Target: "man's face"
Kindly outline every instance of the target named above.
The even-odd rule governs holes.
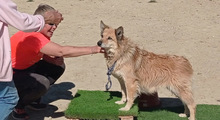
[[[46,37],[51,38],[53,35],[53,33],[56,29],[58,25],[52,24],[45,24],[44,28],[40,31],[40,32],[46,36]]]

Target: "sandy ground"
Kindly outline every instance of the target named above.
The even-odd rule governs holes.
[[[106,24],[116,28],[123,25],[125,31],[125,35],[145,49],[156,53],[167,54],[174,54],[184,56],[189,59],[192,64],[194,70],[193,83],[193,88],[196,104],[215,104],[220,105],[220,96],[219,92],[220,85],[219,80],[220,82],[220,33],[220,1],[214,0],[159,0],[155,3],[151,3],[147,0],[71,0],[67,1],[53,0],[34,0],[34,2],[28,2],[25,0],[13,0],[18,6],[18,10],[24,12],[32,14],[40,3],[46,3],[58,9],[63,15],[65,20],[60,24],[53,37],[51,40],[62,45],[70,45],[83,46],[96,45],[96,43],[100,38],[100,21],[103,20]],[[97,54],[95,55],[90,55],[74,58],[66,58],[65,62],[67,66],[66,70],[62,77],[53,85],[44,98],[43,101],[49,104],[47,110],[41,111],[28,111],[31,117],[31,120],[65,120],[64,113],[70,101],[78,89],[93,90],[105,90],[105,86],[107,79],[105,61],[102,54]],[[159,96],[162,98],[167,97],[176,97],[168,91],[162,88],[159,92]],[[116,91],[120,90],[118,81],[114,78],[112,78],[113,84],[111,90]],[[10,33],[11,35],[17,31],[13,28],[10,28]]]

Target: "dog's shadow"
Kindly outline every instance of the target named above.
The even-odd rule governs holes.
[[[150,112],[155,111],[164,110],[176,113],[182,113],[184,112],[184,108],[183,104],[181,100],[177,98],[160,98],[161,106],[159,107],[151,108],[139,109],[140,112]],[[106,91],[104,92],[108,92],[110,93],[109,98],[107,99],[108,101],[112,99],[113,99],[113,97],[121,98],[122,96],[120,92],[116,91],[110,91],[112,92]],[[134,104],[138,104],[138,99],[136,99],[134,103]]]
[[[153,108],[139,109],[140,112],[145,112],[160,111],[165,111],[163,110],[167,111],[177,113],[177,114],[182,113],[184,112],[184,108],[183,104],[181,100],[177,98],[160,98],[161,106],[159,107]]]
[[[57,118],[65,116],[64,115],[64,111],[60,112],[56,112],[58,109],[58,107],[54,105],[50,104],[51,103],[55,101],[63,99],[64,100],[72,100],[74,98],[71,91],[68,91],[76,86],[74,84],[70,82],[63,82],[61,83],[52,85],[48,91],[42,98],[42,102],[48,104],[47,108],[45,110],[35,111],[28,108],[25,108],[30,117],[30,119],[28,120],[43,120],[46,118],[44,117],[49,117],[49,119]],[[14,120],[11,115],[9,118],[9,120]]]
[[[113,97],[121,98],[122,96],[121,92],[115,91],[106,91],[104,92],[109,92],[109,98],[106,100],[108,101],[113,99]]]

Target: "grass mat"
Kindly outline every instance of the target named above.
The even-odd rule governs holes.
[[[70,103],[67,110],[65,111],[65,115],[67,118],[71,118],[90,119],[118,119],[118,116],[137,116],[138,114],[138,108],[136,102],[130,110],[126,112],[122,111],[119,111],[120,108],[125,106],[125,104],[123,105],[119,105],[115,104],[115,102],[120,100],[121,98],[121,94],[120,92],[110,91],[107,92],[103,91],[93,91],[79,90],[76,95],[75,97]]]
[[[153,109],[145,111],[139,111],[138,117],[137,115],[138,120],[171,120],[189,120],[186,118],[181,118],[177,115],[180,113],[183,113],[184,109],[184,107],[182,106],[179,106],[175,107],[170,107],[157,109]],[[196,119],[199,120],[220,120],[220,106],[218,105],[213,105],[199,104],[198,106],[197,104]]]
[[[131,115],[133,116],[137,116],[137,120],[189,120],[186,118],[179,118],[178,114],[183,112],[184,110],[184,106],[168,107],[156,109],[149,109],[146,111],[138,111],[137,102],[134,105],[131,110],[126,112],[120,111],[118,109],[125,106],[125,104],[123,105],[119,105],[115,104],[115,101],[117,101],[121,99],[121,93],[112,91],[107,92],[101,91],[93,91],[79,90],[76,95],[75,97],[70,103],[67,110],[65,112],[65,116],[68,118],[75,118],[86,119],[91,120],[91,119],[95,120],[102,119],[112,119],[110,120],[116,119],[118,120],[118,116],[127,116]],[[213,105],[199,104],[198,106],[197,104],[196,119],[199,120],[220,120],[220,106],[218,105]]]

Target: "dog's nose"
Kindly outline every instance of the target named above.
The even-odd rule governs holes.
[[[101,47],[102,41],[98,41],[97,44],[97,45]]]

